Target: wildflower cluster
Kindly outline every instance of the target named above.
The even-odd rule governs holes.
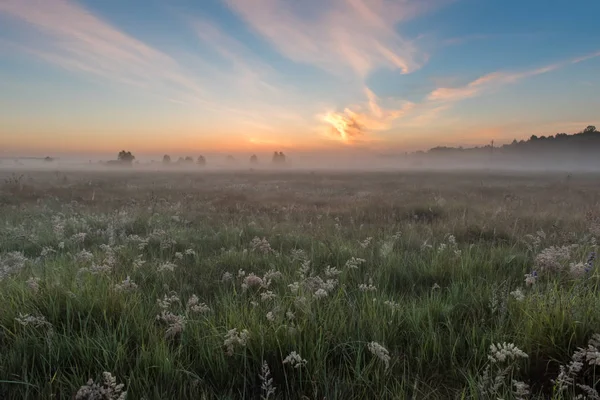
[[[233,328],[226,333],[224,343],[225,348],[227,356],[233,356],[236,348],[241,347],[246,347],[248,341],[250,337],[249,330],[243,329],[240,333],[237,328]]]
[[[252,250],[260,252],[264,254],[271,254],[275,253],[270,244],[265,237],[261,239],[257,237],[254,237],[251,242],[250,245]]]
[[[586,366],[591,370],[600,365],[600,334],[595,334],[589,339],[587,348],[578,348],[571,357],[571,361],[566,366],[561,364],[559,374],[553,382],[555,393],[565,393],[569,391],[573,393],[578,389],[586,394],[581,394],[576,398],[583,398],[596,399],[600,399],[600,396],[594,387],[581,383],[577,383],[578,378],[583,378]]]
[[[102,382],[97,383],[92,379],[89,380],[86,385],[82,386],[75,395],[75,400],[125,400],[128,392],[124,391],[123,392],[124,384],[117,384],[116,379],[110,372],[104,372]]]
[[[485,398],[502,398],[506,393],[512,391],[512,395],[517,399],[525,399],[529,394],[530,389],[526,383],[516,380],[515,376],[518,371],[518,362],[522,359],[528,358],[528,355],[512,343],[499,343],[490,345],[488,357],[489,362],[483,373],[479,378],[478,387],[481,396]]]
[[[379,343],[373,341],[369,343],[368,343],[367,347],[370,352],[375,356],[384,364],[386,369],[390,366],[389,365],[391,358],[387,349]]]
[[[296,351],[292,351],[283,361],[283,364],[288,364],[292,367],[298,369],[306,365],[307,361],[307,360],[303,359]]]

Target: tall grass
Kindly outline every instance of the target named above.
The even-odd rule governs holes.
[[[464,176],[430,177],[405,175],[399,184],[391,174],[360,176],[273,175],[133,176],[76,175],[54,180],[33,173],[19,191],[11,187],[0,194],[0,343],[0,399],[22,399],[90,397],[81,386],[115,399],[121,394],[113,388],[120,383],[130,399],[200,398],[421,399],[472,398],[572,398],[596,387],[593,349],[582,355],[583,365],[560,391],[555,381],[579,347],[588,348],[588,342],[600,329],[599,273],[589,255],[598,249],[584,213],[598,208],[600,192],[586,177],[557,184],[551,177],[520,177],[515,183],[503,177]],[[514,343],[527,357],[497,356],[490,345]],[[568,246],[568,256],[543,251],[553,246]],[[547,254],[557,262],[550,270],[538,254]],[[537,274],[526,283],[526,274]]]

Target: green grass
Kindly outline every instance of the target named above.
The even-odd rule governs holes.
[[[579,390],[573,387],[562,394],[553,393],[552,380],[578,347],[585,347],[594,333],[600,333],[599,273],[593,269],[583,277],[570,276],[567,262],[563,272],[541,274],[535,286],[525,286],[524,275],[533,271],[536,253],[552,245],[579,245],[572,252],[570,262],[584,262],[596,247],[585,219],[586,211],[598,210],[600,195],[595,176],[576,176],[567,182],[560,176],[453,175],[372,173],[366,174],[239,173],[235,174],[130,174],[70,173],[67,180],[58,174],[28,173],[24,185],[0,187],[0,399],[71,399],[81,386],[107,371],[124,384],[130,399],[261,398],[261,365],[268,362],[277,398],[286,399],[449,399],[515,398],[510,379],[531,383],[532,398],[572,399]],[[480,393],[476,385],[488,364],[489,345],[500,342],[514,343],[529,356],[513,365],[506,384],[495,397]],[[162,312],[156,300],[175,293],[181,299],[168,310],[187,319],[184,330],[175,336],[165,336],[166,325],[155,317]],[[271,270],[281,273],[268,287],[243,289],[239,269],[262,277]],[[224,346],[225,334],[232,328],[249,331],[249,340],[229,357]],[[208,313],[195,314],[185,307],[192,294],[211,307]],[[45,317],[47,324],[38,327],[21,325],[17,319],[22,313]],[[389,350],[389,367],[368,349],[368,343],[377,342]],[[300,354],[307,364],[299,369],[281,363],[292,350]],[[596,384],[594,367],[586,364],[576,383]],[[114,288],[129,276],[139,286],[134,292],[119,292]],[[250,245],[255,237],[267,239],[272,251],[263,252]],[[323,299],[313,294],[329,279],[336,280]],[[530,237],[542,229],[546,235],[534,247]],[[91,274],[92,264],[109,266],[104,273]],[[520,302],[509,293],[520,287],[526,297]],[[165,262],[176,263],[174,272],[157,270]],[[354,269],[346,266],[351,257],[365,259]],[[334,278],[324,275],[327,265],[340,271]],[[85,250],[93,254],[93,262],[76,256]],[[26,260],[14,267],[14,252],[19,252]],[[39,278],[39,290],[33,290],[27,280]],[[260,299],[268,289],[277,296],[272,300]],[[373,285],[375,290],[360,291],[360,284]],[[85,240],[79,243],[73,235],[84,232]],[[311,266],[302,278],[300,272],[303,264]],[[297,294],[287,286],[299,281]],[[232,281],[222,281],[225,271],[232,275]],[[136,259],[146,262],[135,268]]]

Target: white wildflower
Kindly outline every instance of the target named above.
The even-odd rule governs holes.
[[[156,319],[161,321],[167,324],[167,328],[165,332],[165,337],[168,338],[174,337],[183,332],[186,324],[186,320],[184,315],[176,315],[169,311],[163,310],[160,314],[156,316]]]
[[[316,291],[315,290],[314,296],[315,298],[320,299],[321,299],[328,296],[328,295],[327,291],[321,288]]]
[[[52,325],[46,320],[45,316],[41,315],[36,316],[29,314],[22,315],[24,314],[19,313],[19,317],[15,317],[15,320],[24,326],[32,326],[36,328],[43,327],[51,327]]]
[[[186,307],[187,311],[190,312],[201,314],[203,314],[211,311],[210,307],[208,306],[204,303],[200,303],[199,299],[194,293],[188,300]]]
[[[532,286],[536,283],[537,279],[537,275],[533,274],[525,274],[525,282],[527,286]]]
[[[525,295],[524,294],[520,288],[518,288],[511,292],[510,291],[510,295],[514,297],[517,301],[522,301],[525,299]]]
[[[85,249],[84,249],[75,255],[75,258],[77,261],[84,262],[92,261],[94,258],[94,254]]]
[[[175,294],[168,296],[165,294],[163,298],[164,299],[157,299],[157,303],[160,308],[164,310],[170,308],[173,303],[180,303],[181,305],[181,301],[179,297]]]
[[[133,262],[133,267],[134,269],[138,269],[142,267],[146,262],[147,261],[143,260],[143,255],[138,255],[134,261]]]
[[[277,297],[276,294],[271,291],[265,291],[267,292],[262,292],[260,296],[261,296],[261,300],[266,302],[274,299]]]
[[[393,252],[394,248],[394,241],[387,241],[382,244],[379,252],[382,257],[387,257]]]
[[[43,247],[43,248],[40,254],[41,257],[45,257],[51,254],[56,253],[56,252],[53,248],[49,247]]]
[[[298,293],[300,287],[300,283],[298,282],[294,282],[292,283],[287,285],[291,292],[294,294]]]
[[[275,319],[275,314],[271,311],[269,311],[266,315],[267,320],[271,321],[272,323]]]
[[[182,260],[184,257],[183,253],[179,252],[176,252],[175,254],[175,258],[178,260]]]
[[[94,275],[109,273],[113,270],[111,266],[106,264],[102,264],[98,265],[93,263],[91,267],[89,268],[89,272]]]
[[[232,281],[233,279],[233,278],[232,274],[228,272],[224,272],[222,276],[221,281],[222,283],[226,283]]]
[[[115,379],[110,372],[103,372],[103,379],[102,383],[95,383],[91,378],[87,383],[79,389],[75,396],[75,400],[126,400],[127,391],[123,391],[124,384],[117,384]]]
[[[536,256],[535,260],[535,264],[538,269],[543,272],[558,272],[564,269],[564,263],[570,259],[571,252],[571,248],[569,246],[565,246],[559,247],[552,246],[543,250]]]
[[[589,267],[584,263],[581,262],[577,263],[571,263],[570,266],[569,271],[572,277],[576,278],[580,278],[585,275],[587,271],[585,270]]]
[[[369,343],[367,347],[369,351],[383,362],[387,370],[388,366],[389,368],[389,363],[391,359],[389,355],[389,351],[383,346],[378,343],[373,341]]]
[[[83,232],[75,234],[71,237],[72,242],[76,244],[81,244],[84,242],[87,235],[87,233]]]
[[[373,238],[371,237],[367,237],[366,239],[361,242],[360,240],[359,242],[360,246],[364,249],[368,247],[370,244]]]
[[[124,280],[119,284],[115,284],[115,290],[119,292],[130,292],[135,291],[138,287],[138,285],[132,280],[131,280],[129,274],[125,280]]]
[[[514,360],[520,358],[526,358],[529,356],[521,350],[512,343],[508,343],[507,342],[490,345],[490,353],[487,358],[493,363],[501,363],[507,360]]]
[[[274,251],[271,247],[270,243],[264,238],[261,239],[257,237],[255,237],[251,242],[250,244],[252,248],[253,251],[259,251],[263,253],[264,254],[274,253]]]
[[[157,266],[157,271],[160,272],[164,272],[166,271],[173,272],[174,270],[177,266],[176,264],[169,262],[165,262],[160,264]]]
[[[283,361],[283,364],[288,364],[293,367],[297,369],[298,369],[306,365],[307,361],[308,360],[302,359],[302,357],[296,351],[292,351]]]
[[[352,258],[347,261],[345,265],[346,268],[351,269],[358,269],[359,265],[360,265],[366,262],[366,260],[365,259],[352,257]]]
[[[240,332],[238,332],[237,328],[233,328],[227,332],[225,336],[224,345],[226,348],[226,355],[233,356],[236,347],[246,347],[248,340],[250,336],[249,332],[245,329]]]
[[[513,381],[514,390],[514,394],[517,400],[523,400],[530,395],[529,385],[524,382],[518,381]]]
[[[307,277],[309,275],[311,262],[310,260],[307,260],[302,262],[300,267],[298,271],[298,273],[301,279],[303,279]]]
[[[325,269],[324,273],[326,277],[330,278],[334,278],[341,274],[343,272],[333,267],[327,266]]]
[[[359,285],[359,290],[363,292],[373,292],[377,290],[376,286],[373,285],[372,279],[369,279],[369,280],[368,284],[364,283]]]

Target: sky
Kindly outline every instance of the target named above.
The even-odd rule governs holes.
[[[463,146],[508,142],[536,135],[579,132],[589,124],[599,125],[600,54],[599,1],[591,0],[142,0],[0,0],[0,154],[20,155],[79,154],[106,154],[126,149],[138,154],[200,154],[204,152],[371,152],[390,153],[427,149],[438,145]]]

